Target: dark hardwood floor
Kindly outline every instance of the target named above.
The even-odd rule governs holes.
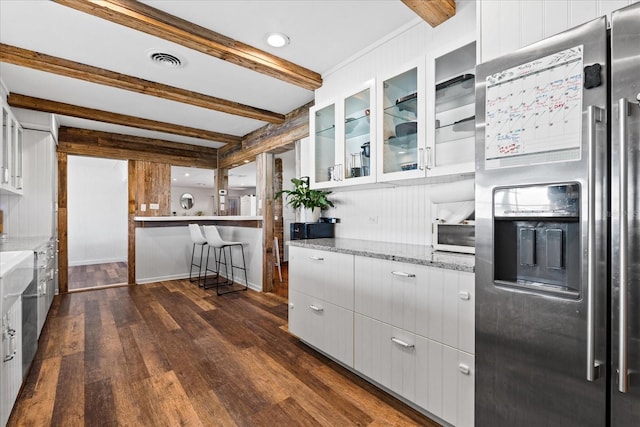
[[[277,267],[274,268],[274,278],[273,282],[274,284],[274,288],[273,293],[284,298],[288,298],[288,263],[284,261],[281,265],[282,282],[281,283]]]
[[[287,332],[287,300],[276,295],[245,291],[217,297],[214,291],[205,291],[186,280],[112,288],[56,296],[41,338],[37,354],[9,421],[9,426],[270,426],[436,426],[430,420],[300,342]]]
[[[128,283],[127,262],[115,262],[113,263],[95,264],[69,267],[68,274],[68,282],[69,290],[74,290]]]

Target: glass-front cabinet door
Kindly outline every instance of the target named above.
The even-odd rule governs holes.
[[[336,167],[336,138],[335,103],[318,108],[314,107],[310,109],[310,134],[312,138],[311,159],[313,170],[313,176],[310,177],[310,185],[313,187],[325,187],[330,186],[331,182],[335,180],[337,172]]]
[[[344,134],[341,164],[345,165],[344,169],[340,171],[345,184],[375,182],[375,146],[372,152],[372,143],[375,132],[375,116],[372,117],[373,88],[371,86],[345,98],[343,103],[344,111],[340,116],[344,118]]]
[[[459,48],[437,57],[433,61],[434,68],[433,79],[427,78],[431,87],[435,89],[433,112],[436,120],[430,119],[427,135],[433,135],[427,139],[427,145],[430,155],[427,160],[428,175],[435,176],[454,174],[473,173],[475,169],[475,79],[474,73],[476,62],[476,51],[475,42],[471,42]]]
[[[411,178],[425,177],[424,132],[424,96],[422,67],[416,66],[381,82],[381,87],[378,104],[382,106],[379,117],[380,126],[379,139],[381,143],[378,158],[378,181],[387,181]]]
[[[340,97],[337,101],[328,105],[321,105],[310,109],[311,162],[313,169],[310,184],[312,188],[330,188],[375,182],[376,177],[375,148],[375,115],[373,114],[374,88],[372,84],[368,84],[344,97]]]
[[[0,185],[9,184],[9,156],[10,134],[9,114],[7,109],[3,105],[2,110],[2,130],[0,138]]]

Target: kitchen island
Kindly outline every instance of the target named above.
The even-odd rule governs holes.
[[[262,291],[262,216],[168,216],[146,217],[138,216],[134,218],[136,228],[135,233],[136,283],[140,284],[170,280],[188,278],[193,244],[189,234],[188,224],[195,223],[201,225],[216,225],[223,240],[243,242],[247,268],[248,286],[253,290]],[[242,258],[239,248],[233,248],[234,263],[241,262]],[[236,282],[244,284],[244,274],[236,274]],[[196,259],[199,255],[199,248],[196,248]],[[213,263],[213,253],[211,253],[211,263]]]

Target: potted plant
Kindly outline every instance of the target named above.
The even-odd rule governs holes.
[[[332,191],[310,189],[309,184],[309,177],[303,177],[299,178],[292,178],[291,181],[294,185],[294,190],[284,190],[280,191],[275,194],[275,199],[280,198],[284,194],[288,205],[295,209],[300,209],[300,222],[317,222],[321,211],[334,206],[333,202],[326,198]]]

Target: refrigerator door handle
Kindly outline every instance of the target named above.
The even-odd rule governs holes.
[[[588,248],[587,281],[587,373],[586,377],[587,381],[595,381],[599,376],[599,372],[600,364],[595,361],[595,335],[596,267],[597,263],[596,250],[596,169],[595,165],[597,140],[596,131],[597,123],[603,121],[604,115],[604,109],[591,105],[588,108],[588,166],[589,173],[588,182],[588,223],[587,244]]]
[[[619,162],[620,166],[619,183],[619,210],[620,214],[619,223],[619,287],[620,297],[619,295],[618,314],[619,318],[618,325],[619,331],[618,390],[623,393],[628,392],[629,385],[628,383],[627,342],[628,338],[627,329],[627,303],[628,281],[628,204],[628,175],[627,166],[628,134],[627,129],[630,103],[624,97],[618,100],[618,117],[620,140],[620,151]]]

